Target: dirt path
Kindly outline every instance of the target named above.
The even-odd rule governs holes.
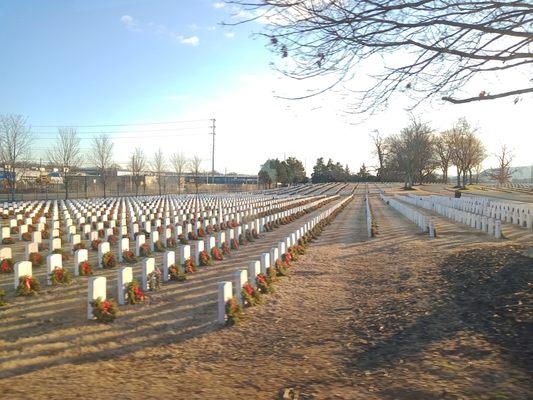
[[[56,337],[53,350],[65,348],[61,353],[76,355],[48,364],[44,362],[34,371],[24,370],[19,377],[0,380],[6,398],[23,398],[226,399],[274,399],[285,388],[295,388],[303,399],[526,399],[529,389],[527,339],[532,317],[516,304],[531,302],[527,294],[527,281],[531,282],[531,262],[505,243],[485,243],[485,237],[449,228],[449,232],[434,240],[420,234],[415,226],[372,196],[371,203],[381,232],[376,239],[367,239],[361,194],[337,218],[291,271],[291,277],[281,281],[263,306],[247,310],[245,320],[236,327],[205,329],[203,313],[213,313],[211,300],[192,293],[189,301],[202,303],[189,313],[181,300],[170,298],[141,307],[131,307],[113,326],[88,325],[67,335],[60,329],[46,332],[46,340],[36,335],[23,347],[25,340],[1,343],[10,347],[12,360],[24,358],[26,351],[33,352],[52,336]],[[46,346],[40,354],[44,361],[52,348]],[[187,320],[187,329],[179,329],[181,319]]]

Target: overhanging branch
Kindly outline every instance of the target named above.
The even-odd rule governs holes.
[[[528,93],[533,93],[533,87],[529,88],[517,90],[490,95],[491,94],[462,99],[457,99],[450,97],[442,97],[442,100],[455,104],[461,104],[476,101],[489,100],[516,95]]]

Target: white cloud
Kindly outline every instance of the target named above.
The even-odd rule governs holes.
[[[188,28],[194,31],[198,31],[202,30],[209,31],[214,31],[216,30],[216,26],[201,26],[195,23],[193,23],[188,25]]]
[[[130,30],[140,31],[137,21],[131,16],[129,15],[124,15],[122,16],[121,16],[120,20],[125,27]]]
[[[233,32],[226,32],[225,35],[227,38],[233,38],[235,37],[235,33]]]
[[[123,15],[121,18],[121,20],[124,24],[128,25],[132,23],[133,23],[133,18],[131,16],[127,15]]]
[[[218,9],[220,9],[225,7],[225,3],[221,2],[217,2],[213,3],[213,8]]]
[[[196,46],[198,46],[200,41],[200,39],[196,36],[185,37],[180,35],[179,35],[176,37],[179,42],[179,43],[187,45]]]

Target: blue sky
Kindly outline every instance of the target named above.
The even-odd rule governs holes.
[[[0,107],[4,112],[17,112],[30,116],[31,121],[39,124],[78,123],[102,123],[147,118],[151,121],[155,115],[153,108],[157,106],[174,106],[161,104],[162,100],[188,96],[190,102],[195,94],[215,96],[235,86],[235,77],[252,70],[267,70],[268,55],[261,42],[249,40],[249,27],[222,28],[218,23],[228,16],[223,8],[215,8],[210,1],[55,1],[3,1],[0,5],[0,46],[9,57],[4,57],[0,67],[2,78],[2,95]]]
[[[232,15],[240,11],[221,2],[202,0],[177,1],[147,0],[32,0],[1,0],[0,5],[0,47],[3,51],[0,66],[0,113],[14,113],[26,115],[36,135],[33,159],[46,158],[46,149],[53,140],[58,125],[78,125],[84,151],[90,147],[90,139],[95,132],[108,131],[115,143],[115,161],[125,166],[133,147],[141,146],[149,156],[160,146],[167,156],[174,152],[183,152],[190,157],[196,154],[203,158],[206,170],[210,167],[210,118],[217,118],[216,170],[257,173],[261,163],[268,158],[294,155],[303,161],[309,172],[317,157],[334,158],[356,171],[362,163],[375,165],[368,134],[377,128],[386,134],[395,133],[408,123],[409,115],[401,106],[402,102],[358,125],[343,113],[347,101],[332,94],[302,102],[287,102],[274,98],[273,93],[290,94],[296,83],[280,76],[268,66],[275,58],[268,51],[265,40],[251,34],[262,29],[261,22],[235,26],[221,26],[220,21],[233,21]],[[529,120],[531,101],[526,99],[515,106],[508,101],[460,106],[432,104],[417,111],[437,129],[448,129],[458,117],[464,116],[477,127],[490,156],[504,141],[515,150],[517,164],[531,164],[532,131]],[[139,126],[105,127],[101,124],[202,120],[198,122]],[[489,157],[484,165],[489,166],[495,161]]]

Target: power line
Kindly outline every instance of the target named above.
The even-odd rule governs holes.
[[[202,122],[207,122],[211,119],[199,119],[197,120],[185,120],[177,121],[155,122],[138,123],[118,124],[109,124],[87,125],[70,124],[52,125],[31,125],[32,127],[41,128],[48,128],[71,127],[95,128],[102,127],[109,127],[132,126],[152,125],[173,124],[183,123]]]
[[[149,135],[150,138],[162,138],[183,137],[193,136],[208,135],[212,132],[203,132],[201,133],[179,134],[173,134]],[[120,139],[139,139],[146,138],[146,135],[131,135],[127,136],[113,136],[110,138],[111,140]],[[57,137],[39,136],[38,139],[48,140],[52,140],[57,139]],[[90,139],[90,137],[85,137],[79,139]],[[105,132],[98,132],[101,133],[107,133]]]
[[[187,127],[182,127],[159,129],[142,129],[140,130],[136,129],[132,131],[136,132],[158,132],[175,131],[179,131],[190,130],[211,128],[211,126],[207,126]],[[112,130],[84,131],[80,131],[76,130],[76,135],[84,135],[106,133],[129,133],[133,130]],[[50,131],[32,131],[33,133],[44,134],[55,134],[58,132]]]

